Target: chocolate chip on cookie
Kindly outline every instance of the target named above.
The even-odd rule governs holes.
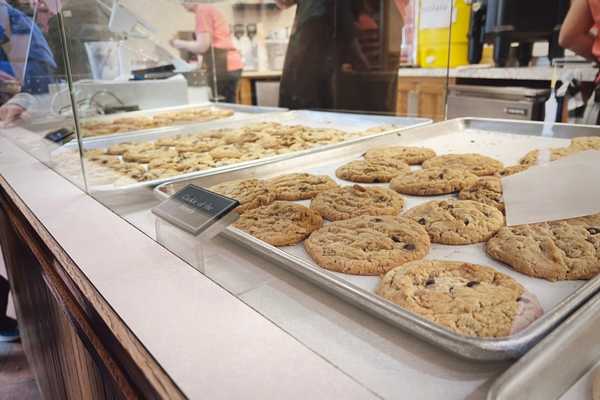
[[[473,184],[477,180],[477,176],[465,170],[450,168],[431,168],[433,169],[420,170],[399,175],[390,181],[390,188],[400,193],[406,194],[423,196],[428,195],[436,195],[453,193]]]

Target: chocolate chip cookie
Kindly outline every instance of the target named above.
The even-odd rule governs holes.
[[[368,160],[381,159],[391,159],[403,161],[410,165],[415,165],[422,164],[423,162],[436,156],[436,154],[432,149],[420,147],[398,146],[391,146],[391,147],[371,149],[364,154],[364,158]]]
[[[572,139],[571,142],[570,147],[574,147],[583,150],[600,150],[600,136],[591,136],[589,137],[577,137]]]
[[[475,183],[459,192],[458,198],[462,200],[471,200],[492,206],[498,209],[499,211],[504,212],[505,208],[503,199],[502,186],[500,178],[489,176],[491,177],[483,177],[478,179]]]
[[[403,161],[391,159],[372,159],[370,160],[360,160],[352,161],[337,168],[336,175],[338,178],[354,182],[367,183],[379,183],[388,182],[397,175],[411,171],[409,165]]]
[[[481,337],[505,337],[517,333],[542,315],[543,311],[536,297],[512,278],[491,268],[463,262],[421,260],[405,264],[386,273],[375,292],[405,309],[462,335]]]
[[[133,146],[135,146],[131,143],[117,143],[119,144],[115,144],[108,147],[107,152],[108,155],[121,155],[125,153],[127,151]]]
[[[354,185],[352,186],[346,186],[328,190],[320,193],[312,199],[310,207],[318,212],[326,219],[332,221],[342,220],[363,215],[398,215],[404,206],[404,199],[397,193],[385,188],[373,187],[368,188],[360,185]]]
[[[337,143],[345,140],[346,133],[342,131],[335,129],[318,129],[304,128],[302,129],[298,129],[298,136],[303,140],[310,143],[320,144],[324,144]]]
[[[538,164],[542,164],[548,162],[555,161],[559,159],[576,153],[583,150],[577,147],[565,147],[563,148],[559,148],[539,150],[540,149],[533,150],[529,152],[524,156],[520,159],[519,164],[527,166],[532,166]]]
[[[241,157],[242,153],[237,146],[233,145],[222,145],[212,149],[209,153],[213,159],[217,161],[225,159],[237,159]]]
[[[452,245],[464,245],[487,241],[491,237],[504,225],[504,217],[502,213],[492,206],[469,200],[459,200],[449,199],[440,201],[430,201],[408,210],[403,216],[411,218],[425,227],[433,243]]]
[[[276,201],[269,205],[250,210],[244,213],[233,226],[244,231],[274,246],[284,246],[296,244],[308,237],[312,232],[320,228],[323,223],[322,217],[316,212],[306,207],[294,203],[282,201]]]
[[[456,192],[474,183],[478,177],[470,172],[461,169],[447,168],[433,168],[429,169],[414,171],[396,176],[390,183],[390,188],[400,193],[419,196],[447,194]]]
[[[527,165],[514,165],[506,167],[501,171],[497,174],[501,177],[511,176],[524,171],[528,169],[531,166]]]
[[[144,163],[148,163],[154,159],[159,158],[169,158],[176,157],[178,153],[174,150],[169,149],[153,148],[139,148],[127,150],[122,156],[124,161],[131,162]]]
[[[487,253],[492,257],[507,264],[517,271],[530,276],[547,279],[551,281],[568,280],[591,279],[600,272],[600,213],[596,215],[566,220],[516,226],[502,228],[487,244]]]
[[[428,169],[441,167],[463,169],[473,173],[474,175],[483,176],[492,175],[500,172],[504,167],[501,162],[490,157],[473,153],[467,154],[451,154],[434,157],[428,160],[423,163],[423,168]]]
[[[418,224],[411,220],[406,218],[386,216],[362,216],[329,224],[311,234],[304,244],[306,250],[316,263],[322,267],[333,271],[361,275],[379,275],[394,267],[401,265],[409,261],[421,259],[426,256],[430,248],[430,241],[426,231]]]
[[[274,189],[264,181],[256,179],[249,179],[245,180],[239,180],[227,182],[210,187],[209,190],[234,199],[240,203],[240,206],[236,208],[236,212],[243,213],[249,210],[272,203],[276,197],[276,193]]]
[[[294,173],[276,177],[268,181],[268,184],[272,186],[276,192],[277,200],[286,200],[291,201],[311,199],[319,193],[338,186],[333,179],[325,175],[314,175],[306,173]]]

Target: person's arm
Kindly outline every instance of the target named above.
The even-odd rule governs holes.
[[[22,92],[15,95],[6,103],[0,107],[0,122],[4,123],[8,123],[13,122],[19,119],[29,110],[35,107],[37,103],[36,98],[30,94]]]
[[[214,31],[214,22],[213,20],[216,9],[211,5],[200,4],[195,7],[196,21],[196,25],[195,29],[196,37],[196,41],[187,41],[175,39],[171,40],[171,45],[176,48],[185,50],[197,54],[203,54],[208,51],[208,50],[212,44],[212,40],[211,36]]]
[[[202,54],[208,51],[210,47],[211,41],[210,35],[206,32],[196,33],[196,41],[189,41],[177,39],[173,39],[169,42],[173,47],[190,52],[196,54]]]
[[[589,31],[594,26],[594,21],[588,4],[588,0],[573,0],[571,6],[560,31],[559,42],[561,47],[569,49],[582,56],[588,59],[595,59],[592,50],[595,38]]]
[[[281,9],[286,9],[296,4],[297,2],[297,0],[275,0],[277,6]]]

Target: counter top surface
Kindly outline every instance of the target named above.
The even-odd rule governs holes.
[[[277,78],[281,76],[282,75],[282,71],[265,70],[260,70],[262,71],[244,71],[242,74],[242,78],[256,79],[267,78]]]
[[[398,72],[398,77],[431,77],[444,78],[448,74],[450,78],[481,79],[524,80],[540,80],[549,81],[553,78],[554,68],[549,66],[519,67],[498,68],[486,66],[469,66],[465,67],[452,68],[448,71],[444,68],[400,68]],[[590,66],[573,66],[575,67],[558,68],[559,77],[562,72],[568,70],[575,74],[580,80],[589,82],[594,80],[598,70]],[[267,78],[277,78],[281,76],[282,71],[246,71],[242,73],[242,78],[256,79]]]
[[[495,378],[509,367],[511,363],[479,363],[462,360],[397,329],[365,313],[225,239],[214,239],[206,246],[204,275],[195,270],[154,242],[156,238],[156,219],[149,209],[159,203],[146,196],[144,202],[132,200],[132,205],[115,209],[125,221],[4,139],[0,137],[0,172],[16,191],[185,394],[192,398],[304,398],[455,399],[483,399]]]
[[[483,79],[524,80],[542,80],[551,81],[554,73],[554,68],[549,66],[504,68],[497,68],[473,66],[466,67],[452,68],[448,71],[444,68],[400,68],[398,73],[399,77],[437,77],[442,78],[448,76],[452,78]],[[576,75],[582,81],[594,81],[598,69],[588,66],[561,68],[557,70],[559,78],[564,71],[569,71]]]
[[[5,139],[0,137],[0,173],[132,331],[186,395],[192,398],[230,399],[235,398],[289,399],[330,398],[375,399],[375,394],[244,304],[103,206]]]

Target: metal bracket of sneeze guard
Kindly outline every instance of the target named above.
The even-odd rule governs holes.
[[[201,272],[205,273],[205,250],[210,240],[220,233],[239,218],[239,214],[233,210],[240,205],[238,201],[190,184],[179,191],[151,210],[157,216],[155,225],[157,241]]]

